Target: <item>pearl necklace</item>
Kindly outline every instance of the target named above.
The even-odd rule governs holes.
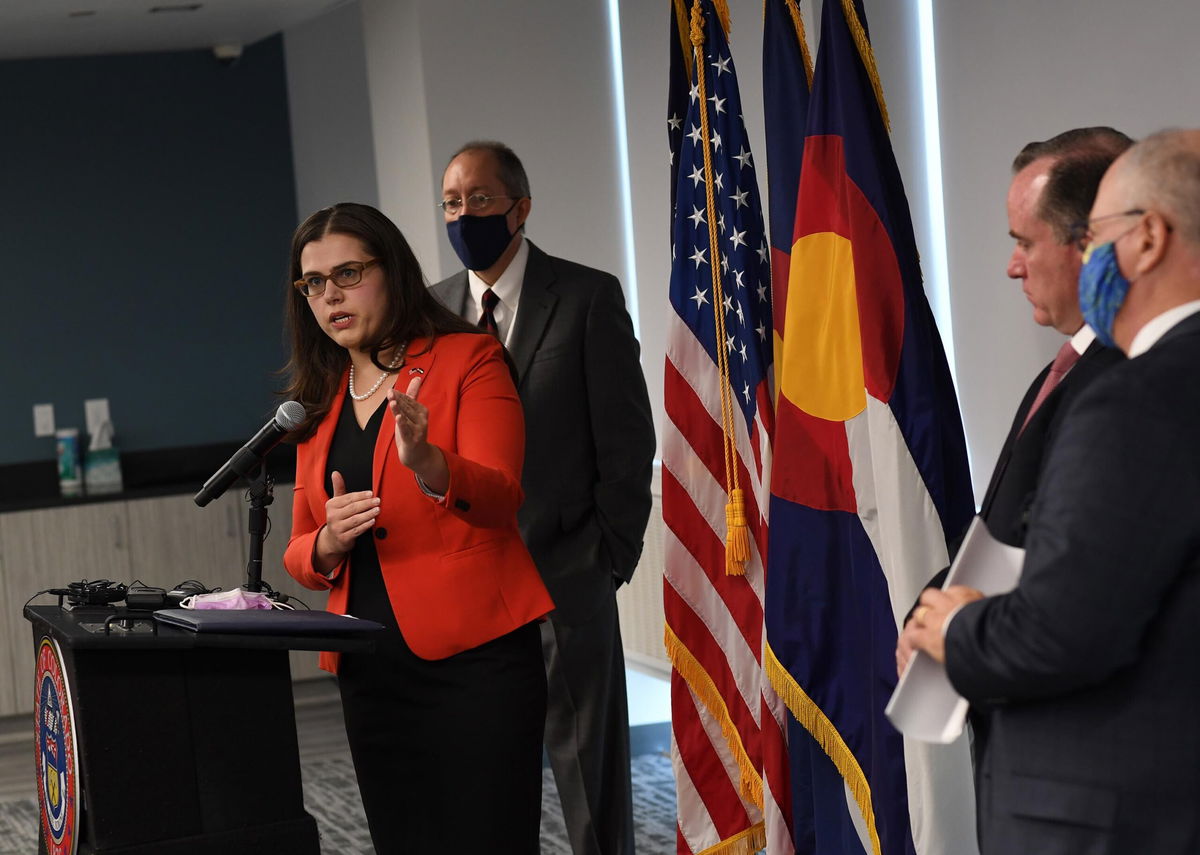
[[[381,375],[371,388],[365,393],[360,395],[355,393],[354,374],[354,367],[352,363],[349,370],[349,376],[348,391],[351,398],[356,401],[363,401],[368,399],[379,389],[386,379],[394,374],[394,369],[400,365],[404,356],[404,348],[402,345],[396,354],[388,365],[388,371]]]

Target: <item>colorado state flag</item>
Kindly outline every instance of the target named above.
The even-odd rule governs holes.
[[[860,0],[826,0],[807,117],[786,288],[775,287],[776,418],[765,607],[765,668],[793,716],[788,733],[794,851],[825,853],[963,853],[975,847],[965,746],[956,758],[941,754],[935,761],[958,766],[960,816],[936,816],[937,770],[930,771],[921,747],[907,746],[882,713],[897,680],[894,653],[899,623],[926,581],[947,563],[947,540],[960,536],[974,512],[961,419],[942,344],[924,295],[910,216],[888,136],[886,112]]]

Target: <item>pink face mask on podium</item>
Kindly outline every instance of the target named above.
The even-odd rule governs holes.
[[[231,590],[189,596],[180,602],[180,608],[199,610],[264,610],[274,608],[274,604],[265,593],[247,591],[241,588],[236,588]]]

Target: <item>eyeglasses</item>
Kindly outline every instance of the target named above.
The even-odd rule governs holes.
[[[478,193],[467,196],[466,207],[472,211],[478,211],[487,208],[494,199],[515,199],[521,197],[513,197],[509,195],[489,195]],[[459,198],[447,198],[436,204],[446,213],[452,215],[458,215],[463,209],[463,200]]]
[[[1145,209],[1136,208],[1121,212],[1097,217],[1071,224],[1068,234],[1069,241],[1081,247],[1092,242],[1094,225],[1105,220],[1133,216],[1141,216],[1147,213]]]
[[[316,273],[307,274],[304,278],[294,281],[293,285],[305,297],[316,297],[322,295],[325,291],[328,283],[332,283],[343,289],[348,289],[358,286],[361,282],[364,271],[370,267],[379,263],[376,258],[365,262],[348,262],[334,269],[327,275]]]

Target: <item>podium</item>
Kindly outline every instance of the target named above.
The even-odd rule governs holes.
[[[369,651],[374,645],[368,636],[202,634],[153,623],[146,613],[124,628],[113,608],[65,610],[51,606],[26,606],[24,616],[31,621],[37,660],[36,770],[42,815],[39,851],[43,855],[212,855],[257,855],[261,853],[320,854],[316,821],[304,810],[288,650]]]

